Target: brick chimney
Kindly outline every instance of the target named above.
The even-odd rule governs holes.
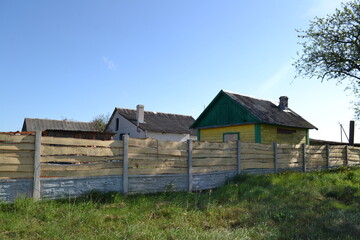
[[[144,123],[144,105],[137,105],[136,108],[136,115],[137,125],[141,124],[139,123]]]
[[[282,110],[286,110],[288,107],[288,97],[286,96],[282,96],[279,98],[280,102],[279,100],[279,104],[278,108]]]

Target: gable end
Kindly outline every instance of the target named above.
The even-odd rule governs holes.
[[[226,94],[221,90],[218,94],[203,112],[196,120],[191,126],[191,128],[200,128],[216,126],[223,126],[233,124],[261,123],[261,121],[255,116],[251,113],[245,108],[239,104],[233,99]]]

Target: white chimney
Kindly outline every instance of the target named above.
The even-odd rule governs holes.
[[[144,105],[137,105],[136,113],[137,125],[139,125],[139,123],[144,123]]]
[[[278,99],[280,100],[279,104],[278,108],[279,106],[279,109],[284,110],[288,108],[288,97],[286,96],[282,96]]]

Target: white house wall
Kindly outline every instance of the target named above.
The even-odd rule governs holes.
[[[114,139],[116,140],[120,139],[120,135],[123,134],[128,134],[132,138],[152,138],[160,140],[177,141],[185,141],[189,139],[196,140],[197,140],[197,136],[191,136],[191,138],[189,134],[163,133],[151,132],[145,132],[139,128],[139,132],[136,125],[129,121],[121,115],[120,114],[116,112],[110,122],[107,128],[107,131],[115,133]],[[116,132],[116,121],[117,117],[119,120],[119,128]]]
[[[114,139],[118,140],[119,139],[121,134],[130,134],[128,135],[132,138],[144,138],[146,137],[144,131],[143,132],[140,128],[138,132],[138,130],[137,126],[131,122],[129,121],[118,113],[117,112],[113,115],[115,116],[110,120],[110,123],[107,129],[107,131],[115,133]],[[117,132],[116,130],[116,121],[117,117],[119,120],[119,128]]]

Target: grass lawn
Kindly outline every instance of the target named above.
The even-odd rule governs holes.
[[[360,168],[341,168],[336,170],[308,173],[285,173],[274,175],[256,176],[244,175],[238,176],[226,185],[216,190],[190,193],[182,192],[171,192],[149,195],[132,195],[127,197],[113,193],[105,194],[93,193],[81,198],[50,201],[34,202],[30,199],[19,199],[13,203],[0,203],[0,239],[360,239]]]

